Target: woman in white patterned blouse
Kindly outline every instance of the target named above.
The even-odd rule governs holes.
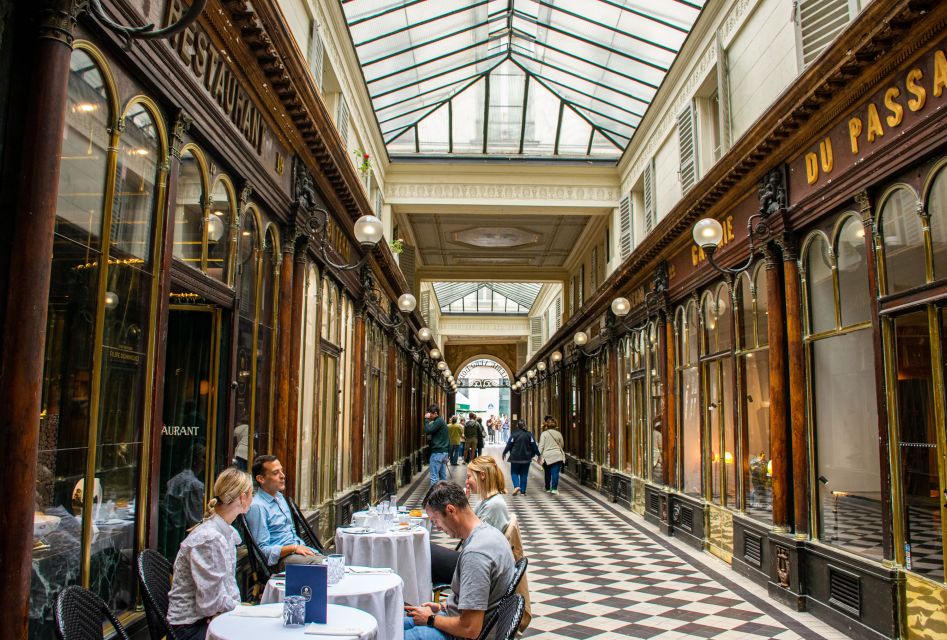
[[[228,468],[219,475],[214,486],[214,496],[208,503],[209,510],[202,523],[192,529],[180,547],[174,565],[167,620],[180,640],[204,640],[210,619],[218,615],[233,610],[241,603],[235,576],[236,564],[236,546],[241,542],[238,534],[231,526],[237,515],[246,513],[252,501],[252,480],[248,474],[235,468]]]

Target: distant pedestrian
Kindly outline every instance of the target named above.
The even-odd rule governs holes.
[[[510,424],[508,416],[503,416],[502,421],[501,433],[502,443],[505,444],[509,440],[510,432]]]
[[[429,466],[430,482],[432,486],[440,480],[449,480],[447,467],[450,442],[447,424],[441,416],[439,406],[435,404],[430,404],[424,416],[425,421],[424,432],[431,437]]]
[[[450,448],[449,455],[450,463],[453,467],[458,465],[458,459],[462,452],[462,443],[463,429],[456,415],[450,417],[448,428]]]
[[[476,420],[476,414],[471,412],[464,426],[465,449],[464,454],[464,462],[465,464],[477,457],[477,452],[479,436],[479,426]]]
[[[481,456],[486,439],[486,432],[484,428],[483,421],[481,417],[477,417],[478,433],[478,444],[476,452],[477,457]]]
[[[533,458],[540,455],[539,450],[533,437],[526,429],[525,423],[521,420],[515,420],[514,427],[502,455],[510,462],[512,481],[514,486],[513,495],[526,493],[530,465]]]
[[[544,430],[540,437],[538,446],[544,469],[545,490],[554,495],[558,495],[558,486],[561,469],[565,460],[563,435],[558,431],[558,422],[551,416],[547,416],[544,422]]]

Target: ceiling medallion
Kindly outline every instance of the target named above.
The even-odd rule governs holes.
[[[537,243],[542,238],[541,234],[515,227],[475,227],[453,232],[451,236],[453,241],[477,247],[498,249],[519,247]]]

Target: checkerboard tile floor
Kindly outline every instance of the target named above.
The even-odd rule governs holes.
[[[528,572],[533,618],[523,637],[539,640],[560,640],[592,638],[597,640],[710,638],[751,640],[774,639],[839,640],[848,637],[806,614],[792,611],[765,596],[765,590],[737,575],[714,557],[688,549],[659,533],[629,511],[603,501],[568,478],[562,478],[558,497],[543,492],[542,468],[534,464],[526,496],[506,496],[509,506],[519,519],[526,553],[530,560]],[[402,499],[402,504],[420,504],[428,485],[426,468],[419,481],[411,485]],[[453,478],[462,484],[467,469],[462,465],[449,468]],[[436,531],[434,541],[453,546],[456,542]],[[501,448],[488,446],[485,452],[499,458]],[[511,487],[508,464],[501,463]]]

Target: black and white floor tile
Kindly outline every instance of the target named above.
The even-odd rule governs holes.
[[[791,611],[765,596],[765,590],[736,574],[716,558],[688,549],[662,534],[629,511],[608,503],[564,477],[560,483],[559,496],[544,493],[541,468],[534,464],[526,496],[505,496],[520,523],[526,553],[530,560],[528,573],[533,619],[523,637],[539,640],[561,640],[591,638],[598,640],[704,638],[754,640],[769,639],[839,640],[848,637],[805,613]],[[429,485],[426,472],[407,488],[402,502],[413,506],[420,503]],[[466,472],[464,465],[449,468],[454,479],[462,483]],[[454,546],[443,534],[435,533],[434,540]],[[486,453],[499,457],[500,447],[488,447]],[[508,464],[501,463],[510,484]]]

